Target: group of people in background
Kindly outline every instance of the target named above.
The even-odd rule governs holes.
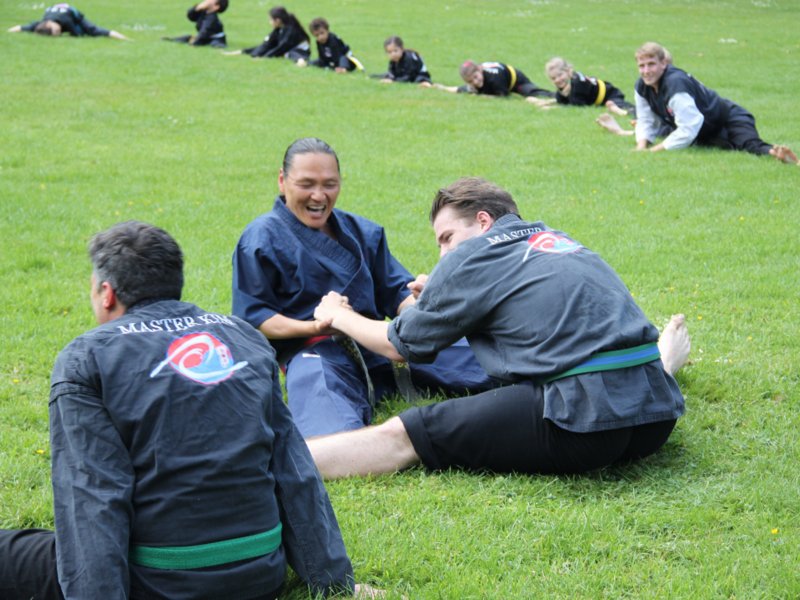
[[[640,76],[635,85],[633,104],[626,99],[624,93],[610,82],[581,73],[563,57],[554,57],[545,64],[545,73],[556,89],[552,91],[540,87],[516,66],[496,61],[479,62],[465,60],[459,70],[463,85],[451,86],[434,83],[422,57],[417,51],[406,48],[402,39],[395,35],[385,39],[384,49],[389,60],[387,72],[371,75],[385,83],[410,83],[456,93],[467,93],[497,96],[521,95],[529,102],[546,110],[556,105],[601,106],[609,110],[595,119],[598,124],[614,134],[635,137],[637,150],[661,151],[678,149],[693,145],[745,151],[757,155],[768,155],[782,162],[800,166],[800,160],[788,146],[764,142],[757,132],[753,115],[737,104],[719,95],[686,72],[672,65],[672,55],[661,45],[649,41],[635,53]],[[366,70],[345,41],[332,31],[326,18],[318,17],[310,21],[309,28],[316,41],[317,59],[311,59],[310,37],[297,17],[281,5],[269,9],[271,31],[260,44],[226,53],[248,55],[254,58],[288,58],[300,66],[310,65],[343,73]],[[127,40],[121,33],[93,25],[77,8],[61,2],[46,9],[43,18],[27,25],[11,27],[10,32],[27,31],[53,36],[67,33],[74,36],[105,36]],[[163,38],[169,41],[219,48],[227,48],[226,34],[219,15],[228,9],[229,0],[204,0],[188,9],[187,18],[195,24],[197,34]],[[629,117],[633,130],[621,125],[614,117]]]

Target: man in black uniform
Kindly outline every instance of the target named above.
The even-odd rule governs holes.
[[[167,598],[208,598],[275,599],[289,563],[314,593],[354,589],[352,570],[331,505],[308,451],[282,399],[274,353],[261,334],[240,319],[206,311],[179,300],[183,283],[183,257],[177,244],[164,230],[139,222],[125,222],[93,237],[89,250],[93,266],[90,299],[99,326],[72,341],[58,356],[51,379],[50,416],[55,532],[38,530],[0,531],[0,596],[4,599],[46,599]]]
[[[510,194],[483,179],[464,178],[438,192],[430,214],[442,258],[428,278],[421,276],[409,286],[419,298],[390,322],[369,319],[351,309],[347,298],[330,291],[313,313],[320,322],[343,333],[370,349],[394,360],[431,361],[444,346],[465,335],[485,371],[508,385],[472,396],[411,408],[377,426],[307,440],[321,473],[327,478],[393,471],[420,463],[431,469],[457,468],[530,473],[577,473],[648,456],[663,446],[684,410],[684,400],[672,375],[687,361],[690,343],[683,315],[674,316],[660,337],[616,273],[596,254],[561,231],[551,229],[543,223],[523,221]]]
[[[783,162],[800,165],[798,158],[792,150],[782,145],[773,145],[763,141],[757,132],[753,115],[737,104],[720,96],[713,90],[705,86],[689,74],[671,64],[663,47],[655,42],[647,42],[636,51],[636,58],[640,76],[635,86],[637,122],[635,132],[638,151],[648,149],[653,152],[683,148],[693,145],[709,146],[729,150],[743,150],[756,155],[769,155]],[[654,143],[662,126],[667,126],[669,133],[660,143]]]
[[[190,8],[187,13],[187,18],[196,24],[197,34],[173,37],[165,37],[164,40],[190,44],[196,46],[211,46],[217,48],[225,48],[227,44],[223,26],[218,14],[226,11],[228,7],[228,0],[205,0]]]
[[[129,40],[126,36],[116,31],[97,26],[88,20],[80,11],[66,3],[59,3],[46,9],[42,19],[26,25],[19,25],[9,28],[8,32],[18,32],[22,31],[57,37],[65,33],[75,37],[87,36],[96,37],[105,36],[121,40]]]

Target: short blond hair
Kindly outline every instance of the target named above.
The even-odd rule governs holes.
[[[661,45],[655,42],[647,42],[638,48],[635,54],[636,60],[643,56],[656,58],[660,61],[665,61],[669,55],[671,57],[665,48]]]
[[[574,66],[562,57],[553,57],[546,63],[545,68],[545,74],[549,76],[549,72],[553,71],[565,72],[569,73],[573,70]]]

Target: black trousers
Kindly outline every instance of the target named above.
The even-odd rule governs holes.
[[[5,600],[64,600],[57,579],[55,543],[55,537],[52,531],[36,529],[26,530],[0,530],[0,599]]]

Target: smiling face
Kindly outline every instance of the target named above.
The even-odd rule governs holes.
[[[466,83],[472,86],[476,89],[482,89],[484,82],[484,78],[482,70],[479,65],[479,67],[471,73],[467,75],[463,75],[462,78]]]
[[[456,210],[449,206],[445,206],[438,213],[433,222],[433,227],[441,257],[450,252],[463,242],[479,235],[489,227],[478,218],[470,219],[462,217]]]
[[[641,54],[636,56],[637,63],[640,75],[644,83],[648,86],[658,89],[659,82],[670,62],[666,58],[662,59],[654,55]]]
[[[335,156],[323,153],[296,154],[287,173],[282,168],[279,175],[279,188],[286,201],[287,208],[306,226],[320,230],[326,228],[328,219],[335,205],[340,189],[340,174]]]
[[[547,75],[556,88],[564,95],[569,95],[571,85],[570,82],[572,73],[568,70],[556,68],[548,69]]]

